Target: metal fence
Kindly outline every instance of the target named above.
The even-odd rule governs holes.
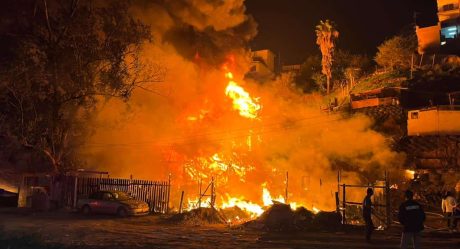
[[[102,190],[123,191],[128,193],[136,199],[144,201],[149,204],[150,212],[164,213],[168,212],[171,185],[170,180],[166,181],[157,181],[133,179],[111,178],[95,177],[76,175],[37,175],[24,176],[20,191],[20,199],[19,206],[27,206],[27,200],[29,197],[29,203],[34,190],[40,188],[46,193],[49,200],[56,203],[55,207],[64,206],[76,207],[77,200],[83,198],[87,198],[91,193]]]
[[[86,198],[90,194],[96,191],[103,190],[123,191],[131,194],[135,199],[144,201],[148,203],[152,212],[166,213],[168,210],[168,206],[170,194],[170,181],[155,181],[131,179],[109,178],[77,177],[76,194],[77,198]]]
[[[352,190],[357,191],[363,194],[366,193],[367,188],[371,188],[375,190],[379,190],[379,194],[375,193],[373,197],[373,209],[372,214],[378,223],[384,225],[382,226],[388,227],[392,224],[392,220],[391,201],[389,180],[386,171],[384,181],[380,181],[380,184],[359,185],[347,184],[340,184],[340,172],[338,172],[338,191],[336,194],[337,210],[342,211],[342,220],[343,224],[348,224],[347,215],[350,212],[357,211],[361,214],[362,209],[362,204],[361,200],[355,201],[349,200],[352,199],[348,196]]]

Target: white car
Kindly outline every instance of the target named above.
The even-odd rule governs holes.
[[[119,191],[98,191],[90,195],[88,199],[81,199],[77,201],[77,207],[80,212],[86,215],[93,213],[106,214],[115,214],[121,217],[125,217],[131,215],[143,215],[149,213],[149,207],[147,203],[143,201],[137,200],[132,197],[125,192]]]

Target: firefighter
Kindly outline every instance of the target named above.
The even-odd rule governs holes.
[[[374,225],[372,221],[371,214],[372,216],[372,202],[371,198],[374,193],[373,189],[372,188],[368,188],[367,190],[367,194],[363,201],[363,218],[365,222],[365,237],[367,242],[370,242],[371,236],[374,229]]]
[[[421,231],[424,229],[425,213],[421,204],[413,200],[414,193],[408,189],[405,193],[406,201],[401,204],[399,208],[398,218],[400,223],[403,225],[403,230],[401,240],[400,249],[406,249],[411,239],[413,244],[414,249],[419,249],[421,242]]]

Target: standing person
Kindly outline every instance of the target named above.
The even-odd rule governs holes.
[[[457,220],[456,218],[452,218],[452,216],[456,215],[456,211],[457,205],[456,199],[453,197],[451,192],[447,191],[443,199],[442,200],[442,209],[443,213],[447,219],[447,224],[449,231],[455,231],[457,227]]]
[[[367,190],[367,194],[363,201],[363,216],[365,223],[365,237],[367,242],[370,242],[371,236],[374,229],[374,225],[372,221],[371,214],[372,216],[372,202],[371,197],[374,193],[373,189],[372,188],[368,188]]]
[[[408,245],[411,240],[415,249],[420,249],[421,239],[421,231],[424,229],[425,213],[422,206],[417,202],[413,200],[413,192],[409,190],[405,191],[406,201],[401,204],[399,208],[398,218],[400,223],[403,225],[403,229],[400,248],[402,249],[406,249]]]

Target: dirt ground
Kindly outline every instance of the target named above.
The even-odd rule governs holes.
[[[0,248],[10,249],[23,248],[120,248],[124,249],[153,248],[292,248],[320,249],[331,248],[337,249],[348,248],[378,248],[382,249],[391,248],[399,248],[399,228],[395,227],[387,231],[376,231],[372,244],[364,243],[362,231],[358,228],[352,231],[329,233],[325,231],[284,233],[254,231],[222,225],[190,226],[163,224],[161,216],[150,216],[123,218],[96,215],[85,217],[79,214],[66,212],[42,213],[33,213],[9,209],[0,209]],[[439,249],[446,248],[460,248],[460,234],[451,234],[440,230],[427,229],[423,235],[423,248]]]

